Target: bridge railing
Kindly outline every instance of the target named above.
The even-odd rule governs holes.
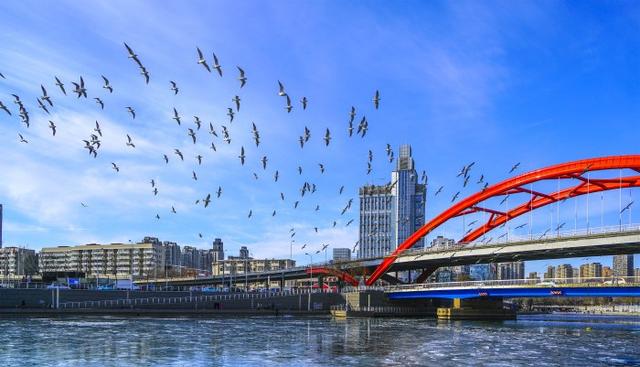
[[[640,286],[640,279],[634,276],[630,277],[613,277],[599,277],[577,278],[529,279],[496,280],[474,281],[452,282],[428,283],[397,285],[383,287],[384,291],[388,292],[407,291],[426,290],[445,289],[468,288],[478,288],[515,287],[519,286],[532,287],[544,287],[555,288],[553,287],[580,286],[596,287],[605,286]],[[379,287],[367,287],[370,288],[381,288]]]

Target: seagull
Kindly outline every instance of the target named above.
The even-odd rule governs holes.
[[[175,208],[173,205],[171,208],[172,213],[176,214],[177,213]]]
[[[61,90],[62,91],[64,95],[66,95],[66,91],[64,87],[64,85],[57,76],[55,76],[56,84]]]
[[[514,172],[519,166],[520,164],[520,162],[519,162],[514,165],[512,167],[509,172],[510,173]]]
[[[373,99],[373,102],[376,110],[378,109],[380,100],[379,92],[380,91],[376,90],[375,95]]]
[[[300,176],[301,175],[303,170],[301,166],[298,166],[298,171]]]
[[[349,123],[348,131],[349,137],[352,137],[353,131],[354,130],[353,126],[353,122],[351,120]]]
[[[44,86],[42,85],[41,84],[41,89],[43,93],[43,95],[39,98],[42,100],[46,102],[52,107],[53,107],[53,104],[51,100],[49,95],[48,95],[46,90]]]
[[[5,112],[11,116],[12,115],[11,113],[5,105],[0,101],[0,109],[4,110]]]
[[[499,205],[502,205],[503,204],[508,200],[509,196],[508,194],[504,196],[506,197],[501,201]]]
[[[356,110],[354,106],[353,107],[352,105],[351,110],[349,114],[350,118],[350,124],[353,123],[354,119],[356,115]]]
[[[527,224],[528,223],[524,223],[516,227],[514,228],[516,229],[520,229],[526,226]]]
[[[281,96],[285,96],[288,94],[285,91],[284,85],[278,80],[279,90],[278,95]]]
[[[127,137],[128,143],[127,141],[126,145],[131,147],[134,148],[135,148],[135,146],[132,141],[132,139],[127,133]]]
[[[218,59],[215,53],[213,53],[213,60],[214,58],[213,68],[216,69],[220,77],[222,77],[222,69],[218,61]]]
[[[299,203],[299,201],[295,201],[294,204],[294,209],[296,209],[298,207]]]
[[[104,105],[103,101],[99,98],[98,97],[94,97],[94,100],[96,100],[96,103],[101,106],[101,109],[104,109]]]
[[[157,196],[158,192],[158,188],[153,188],[154,197],[155,196]]]
[[[197,181],[198,179],[196,174],[195,171],[192,171],[192,178]]]
[[[43,104],[40,98],[37,98],[38,106],[40,108],[46,112],[47,114],[51,114],[50,113],[47,108],[46,105]]]
[[[318,164],[322,175],[323,172],[324,174],[325,169],[324,165],[321,163]]]
[[[81,202],[81,206],[86,208],[87,207],[89,206],[83,202]]]
[[[339,194],[342,194],[344,190],[345,187],[343,186],[345,185],[341,186],[339,190]]]
[[[209,130],[210,128],[209,132],[210,134],[215,136],[218,137],[218,136],[214,128],[212,123],[210,121],[209,126]]]
[[[184,161],[183,155],[181,151],[178,149],[174,149],[174,153],[179,156],[182,161]]]
[[[242,88],[245,84],[247,81],[244,70],[241,67],[237,66],[238,72],[239,70],[239,75],[238,79],[240,82],[240,87]]]
[[[277,169],[274,174],[274,182],[277,182],[279,177],[279,172]]]
[[[152,187],[155,187],[155,181],[156,180],[152,179],[150,181]]]
[[[220,185],[216,193],[217,194],[217,198],[221,198],[220,197],[222,193],[222,188]]]
[[[436,196],[443,190],[444,186],[440,186],[436,192],[435,192],[434,196]]]
[[[165,154],[163,154],[163,158],[164,158],[166,164],[168,164],[169,160],[168,156]]]
[[[171,89],[174,93],[174,95],[177,95],[179,91],[179,89],[177,85],[174,81],[170,81],[171,85]]]
[[[156,214],[156,219],[159,220],[160,218],[159,214]]]
[[[632,201],[628,203],[620,212],[620,214],[621,214],[627,210],[629,210],[632,205],[633,205],[634,201]]]
[[[134,120],[136,116],[135,110],[132,107],[128,106],[126,108],[127,110],[131,115]]]
[[[172,119],[177,120],[175,121],[179,124],[177,125],[181,125],[181,118],[178,113],[177,109],[175,107],[173,108],[174,116]]]
[[[263,156],[263,158],[261,160],[263,168],[264,169],[266,170],[266,167],[268,160],[267,156]]]
[[[84,81],[81,75],[80,80],[80,84],[73,82],[72,83],[75,87],[74,93],[77,93],[77,98],[80,98],[81,96],[87,97],[86,89],[84,85]]]
[[[291,104],[291,100],[289,96],[288,95],[284,96],[286,97],[287,104],[286,105],[284,108],[286,109],[288,113],[290,113],[293,107]]]
[[[251,218],[252,216],[252,210],[250,210],[248,214],[248,218]]]
[[[197,47],[198,56],[198,60],[197,63],[203,65],[208,72],[212,72],[211,71],[209,67],[204,58],[202,51]]]
[[[200,130],[202,122],[201,121],[199,117],[198,116],[194,116],[194,124],[196,124],[197,128],[197,130]]]
[[[203,199],[204,207],[207,208],[211,200],[209,199],[211,199],[211,195],[209,194],[207,194],[206,198]]]
[[[453,197],[451,201],[452,202],[454,202],[458,197],[460,193],[459,190]]]
[[[284,193],[281,192],[280,195],[282,201],[284,201],[285,200]]]
[[[236,96],[231,100],[235,103],[236,107],[236,111],[240,112],[239,111],[240,107],[240,102],[241,100],[239,96],[238,95],[234,95]]]
[[[327,127],[324,138],[325,144],[327,146],[329,145],[331,138],[329,129]]]
[[[117,172],[119,172],[119,167],[115,164],[117,163],[112,162],[111,165],[112,163],[112,168]]]
[[[203,156],[201,155],[197,155],[196,158],[198,162],[198,165],[201,165],[202,160]]]
[[[353,219],[349,220],[346,224],[346,226],[348,226],[353,223],[354,220]]]
[[[234,118],[234,113],[232,108],[226,108],[228,109],[227,116],[229,116],[230,120],[230,123],[232,123]]]
[[[188,128],[188,135],[192,138],[193,144],[196,144],[196,135],[194,130],[190,128]]]
[[[137,56],[131,48],[124,42],[124,46],[125,46],[128,52],[128,58],[131,58],[138,63],[140,63],[140,62],[137,57]]]
[[[216,151],[216,148],[214,143],[212,141],[210,148],[215,151]]]
[[[245,161],[245,153],[244,148],[242,145],[240,155],[237,157],[240,158],[241,164],[242,165],[244,165]]]
[[[303,97],[300,101],[303,107],[303,110],[306,110],[308,102],[308,99],[305,97]]]
[[[141,72],[139,73],[145,77],[145,81],[147,85],[149,82],[149,74],[145,67],[141,65],[140,66]]]
[[[113,89],[109,82],[109,80],[103,75],[101,75],[102,78],[104,82],[104,84],[103,88],[107,90],[111,93],[113,93]]]
[[[55,136],[56,134],[56,126],[53,121],[49,120],[49,129],[50,127],[52,131],[52,135]]]
[[[28,143],[28,141],[19,133],[18,132],[19,139],[20,137],[20,142],[24,143]]]

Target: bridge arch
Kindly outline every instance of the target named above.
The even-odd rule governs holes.
[[[439,226],[451,219],[463,215],[479,212],[487,212],[491,214],[489,220],[483,225],[465,235],[461,242],[473,241],[485,233],[516,217],[552,203],[585,194],[621,188],[640,187],[640,176],[619,177],[607,179],[592,179],[583,176],[589,172],[616,169],[632,169],[640,174],[640,155],[626,155],[594,158],[558,164],[521,174],[493,185],[462,200],[445,210],[420,228],[399,245],[393,253],[385,257],[382,262],[366,281],[366,285],[371,285],[383,275],[392,265],[399,255],[410,248],[423,237]],[[517,193],[531,193],[531,200],[511,210],[504,212],[479,206],[479,204],[490,198]],[[529,184],[550,179],[574,179],[579,181],[578,185],[549,194],[534,191],[524,187]]]

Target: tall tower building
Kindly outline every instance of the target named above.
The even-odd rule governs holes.
[[[627,276],[634,276],[634,255],[614,255],[613,258],[613,275],[616,276],[626,277]]]
[[[220,238],[216,238],[213,242],[212,250],[213,254],[213,263],[218,262],[224,260],[224,252],[223,243],[221,239]]]
[[[359,191],[360,205],[360,228],[358,258],[378,257],[386,255],[393,251],[425,222],[426,184],[418,183],[419,178],[415,169],[410,145],[402,145],[396,164],[396,168],[391,174],[391,181],[385,185],[369,185],[361,187]],[[422,239],[413,247],[423,247],[424,243]]]

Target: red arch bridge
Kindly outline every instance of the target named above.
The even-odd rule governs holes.
[[[391,276],[390,272],[423,269],[422,275],[415,280],[420,283],[439,267],[485,263],[597,256],[620,254],[640,253],[640,226],[622,225],[588,230],[583,233],[576,233],[508,241],[504,243],[478,243],[476,240],[511,220],[545,206],[580,196],[612,190],[636,187],[640,186],[640,162],[640,155],[627,155],[595,158],[563,163],[521,174],[488,187],[459,201],[429,221],[410,236],[389,255],[383,258],[361,259],[333,264],[323,264],[266,272],[234,275],[222,275],[204,278],[178,279],[157,279],[138,282],[177,285],[211,285],[245,281],[251,283],[273,280],[288,280],[322,276],[333,276],[348,284],[359,285],[358,276],[366,277],[365,285],[372,285],[381,278],[394,285],[398,280]],[[475,213],[485,213],[488,219],[466,233],[453,248],[444,250],[424,249],[417,250],[411,249],[419,240],[449,220]],[[483,204],[493,198],[505,198],[515,194],[525,194],[527,199],[505,210]],[[550,180],[561,182],[563,188],[549,192],[533,190],[538,184]],[[618,174],[607,177],[591,177],[591,173],[608,174],[613,170]]]

